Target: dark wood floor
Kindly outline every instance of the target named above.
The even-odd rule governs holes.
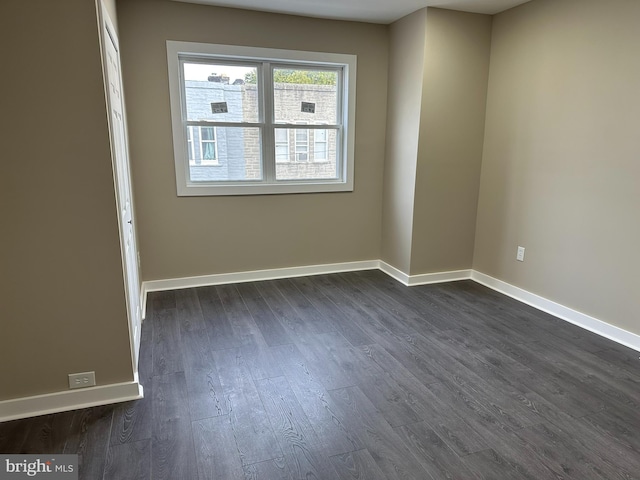
[[[640,373],[637,353],[468,281],[408,288],[377,271],[364,272],[201,288],[151,294],[143,330],[140,367],[146,398],[137,402],[57,414],[0,424],[0,453],[79,453],[83,480],[324,479],[621,479],[640,478]]]

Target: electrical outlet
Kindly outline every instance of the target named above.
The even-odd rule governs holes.
[[[519,261],[523,262],[524,260],[525,252],[525,248],[520,246],[518,246],[517,250],[517,254],[516,259]]]
[[[95,376],[95,371],[90,371],[92,372],[87,372],[71,374],[68,375],[69,381],[69,388],[72,389],[88,387],[96,385]]]

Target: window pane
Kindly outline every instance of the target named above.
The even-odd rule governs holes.
[[[184,63],[185,93],[187,116],[187,121],[259,122],[257,81],[257,67],[251,66],[226,65],[222,63]],[[228,113],[213,113],[212,103],[217,108],[226,109]]]
[[[295,152],[295,161],[289,161],[285,163],[280,162],[276,162],[276,180],[303,180],[326,179],[334,179],[338,178],[337,169],[337,145],[338,131],[334,129],[323,130],[326,134],[326,139],[322,153],[322,158],[316,158],[317,153],[316,146],[321,144],[315,144],[310,154],[308,144],[306,144],[306,151],[299,150],[297,144]],[[308,130],[300,130],[305,132]]]
[[[304,143],[308,142],[308,130],[306,129],[296,129],[296,142],[299,143],[304,142]]]
[[[274,88],[274,99],[275,121],[281,123],[296,123],[303,122],[309,124],[336,124],[338,116],[338,82],[339,76],[337,71],[294,68],[274,68],[273,72]],[[309,108],[315,112],[302,111],[304,102],[304,108]]]
[[[304,162],[308,161],[308,129],[295,129],[295,160],[299,162]]]
[[[279,143],[288,143],[288,134],[289,130],[287,129],[276,128],[275,131],[275,136],[276,144]]]
[[[190,182],[241,181],[262,180],[260,128],[230,127],[215,127],[214,140],[195,139],[196,149],[196,162],[189,165]],[[203,127],[200,131],[204,132],[210,127]],[[198,128],[193,132],[198,136]]]
[[[201,130],[202,140],[214,140],[214,128],[212,127],[201,127]]]
[[[276,162],[287,162],[291,161],[290,157],[290,153],[289,140],[291,133],[289,129],[276,128],[274,131],[275,135],[275,152]]]
[[[276,145],[276,162],[288,162],[289,160],[289,153],[288,146],[282,146]]]
[[[206,160],[214,160],[216,159],[215,148],[215,143],[213,142],[205,142],[207,143],[203,143],[203,159]]]
[[[314,130],[314,161],[327,161],[327,145],[328,147],[327,138],[327,130]]]

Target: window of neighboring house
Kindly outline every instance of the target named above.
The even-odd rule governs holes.
[[[309,159],[309,129],[295,129],[295,162],[307,162]]]
[[[290,162],[289,153],[289,133],[288,129],[276,128],[275,131],[275,147],[276,163]]]
[[[219,195],[353,191],[356,56],[332,54],[167,41],[172,123],[177,190],[179,195]],[[214,169],[201,169],[198,165],[219,165]]]
[[[314,130],[314,161],[324,161],[328,160],[327,137],[327,130],[322,129]]]
[[[200,151],[201,155],[200,162],[203,165],[218,165],[217,145],[216,136],[216,127],[199,127],[200,141]]]

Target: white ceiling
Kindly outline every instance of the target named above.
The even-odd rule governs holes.
[[[477,13],[494,14],[524,3],[530,0],[265,0],[176,0],[191,3],[197,3],[271,12],[325,18],[360,21],[387,24],[424,7],[437,7]]]

